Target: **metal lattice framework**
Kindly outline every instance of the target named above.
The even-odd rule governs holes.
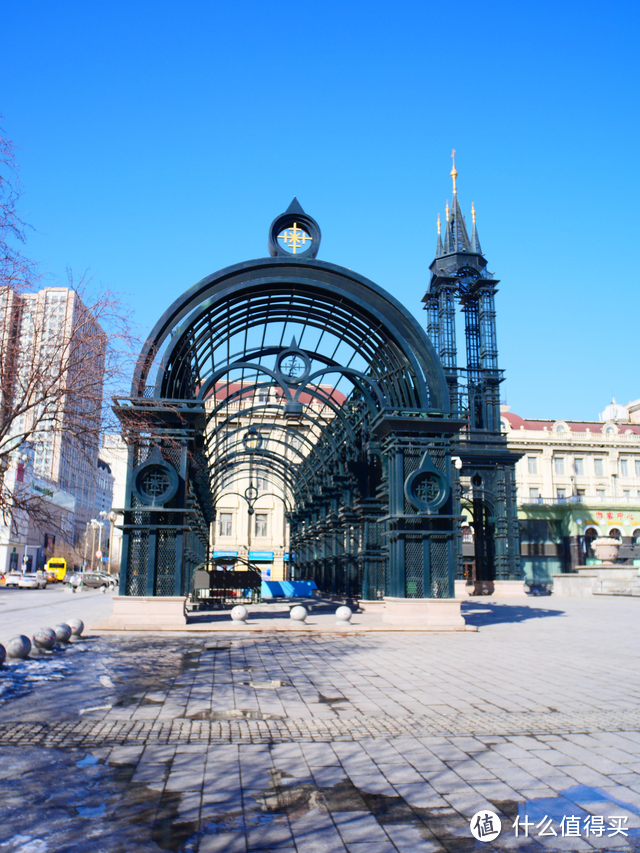
[[[209,532],[220,496],[248,477],[250,485],[242,496],[252,507],[254,476],[266,473],[277,497],[285,504],[296,578],[313,578],[324,591],[374,598],[390,595],[416,597],[449,597],[453,595],[454,531],[460,512],[453,492],[450,445],[462,425],[451,412],[449,388],[437,354],[415,319],[388,293],[352,271],[315,259],[321,235],[316,223],[295,204],[272,224],[270,257],[233,266],[200,281],[171,306],[156,325],[142,351],[129,398],[116,400],[116,409],[131,447],[127,505],[124,516],[122,595],[184,595],[195,566],[209,560]],[[304,228],[310,246],[297,255],[285,250],[279,232],[289,227]]]

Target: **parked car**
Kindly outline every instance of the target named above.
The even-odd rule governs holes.
[[[43,575],[34,573],[24,573],[21,577],[18,583],[18,588],[31,589],[46,588],[47,584],[46,578]]]
[[[77,588],[81,585],[91,588],[106,588],[113,587],[113,582],[110,576],[97,572],[77,572],[68,576],[68,583],[73,587]]]
[[[20,581],[22,577],[22,573],[17,571],[11,571],[6,575],[6,579],[5,584],[7,587],[12,586],[18,587]]]

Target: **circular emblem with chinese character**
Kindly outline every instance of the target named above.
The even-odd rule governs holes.
[[[472,835],[479,841],[484,842],[489,842],[493,841],[500,835],[501,829],[501,820],[494,811],[482,810],[473,815],[470,822],[470,827]]]
[[[165,461],[159,458],[148,460],[137,468],[133,474],[133,491],[140,502],[146,506],[161,506],[167,503],[176,493],[179,483],[178,475],[174,468]]]
[[[435,512],[443,506],[449,496],[450,486],[447,479],[434,465],[428,453],[423,456],[419,468],[406,478],[404,490],[406,498],[415,508],[424,513],[430,513]]]

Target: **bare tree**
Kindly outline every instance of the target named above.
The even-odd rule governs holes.
[[[82,499],[97,476],[96,464],[103,431],[116,428],[111,409],[105,402],[114,391],[126,386],[136,342],[130,330],[128,313],[116,294],[95,285],[85,275],[76,283],[70,273],[66,286],[43,287],[36,266],[23,255],[25,226],[16,211],[19,192],[13,147],[0,130],[0,521],[13,528],[32,519],[41,530],[45,524],[65,534],[65,520],[70,513],[50,500],[54,493],[45,487],[33,488],[33,478],[24,477],[25,466],[32,468],[33,474]]]

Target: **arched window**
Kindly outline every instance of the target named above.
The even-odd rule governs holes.
[[[637,528],[633,530],[632,535],[632,544],[636,545],[640,545],[640,528]]]
[[[615,528],[611,528],[608,532],[608,537],[616,539],[620,541],[622,537],[621,538],[621,533],[619,529],[614,527]]]
[[[586,556],[590,557],[594,557],[594,553],[592,547],[593,541],[599,537],[599,533],[597,529],[592,527],[588,527],[590,528],[585,529],[584,536],[585,550]]]

